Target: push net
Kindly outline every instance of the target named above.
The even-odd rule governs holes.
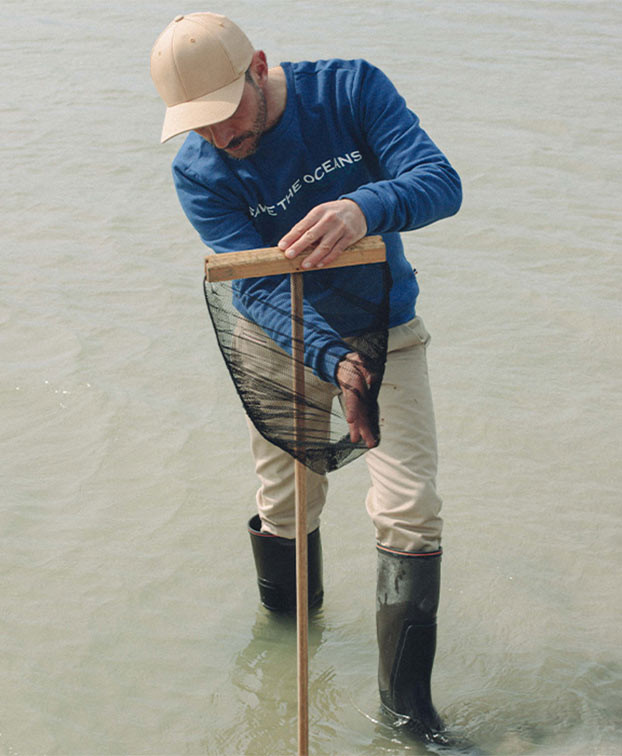
[[[304,294],[302,314],[292,316],[291,279],[288,274],[217,282],[204,281],[205,298],[220,350],[246,413],[260,434],[317,473],[325,473],[340,467],[361,455],[367,447],[363,440],[352,443],[346,418],[343,392],[331,379],[339,360],[347,352],[356,352],[367,372],[367,387],[355,392],[363,405],[376,441],[380,442],[378,396],[385,367],[391,279],[388,264],[382,262],[301,273]],[[303,327],[304,358],[296,357],[295,322]],[[304,389],[295,391],[293,377],[296,359],[300,361],[304,379]],[[347,365],[352,372],[359,369],[351,360]]]

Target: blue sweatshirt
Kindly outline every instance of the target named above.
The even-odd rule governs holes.
[[[256,153],[239,161],[220,151],[194,132],[190,132],[173,162],[173,178],[182,207],[206,245],[217,253],[277,245],[281,237],[315,205],[344,197],[355,201],[364,213],[369,234],[383,234],[393,284],[390,296],[389,327],[400,325],[414,317],[418,285],[413,271],[405,257],[399,232],[418,228],[458,212],[462,200],[459,176],[419,124],[389,79],[378,69],[363,60],[281,63],[287,82],[287,107],[276,125],[262,136]],[[347,307],[348,294],[377,301],[382,295],[378,265],[305,272],[305,362],[321,379],[335,383],[335,371],[340,360],[351,350],[342,338],[359,335],[371,326],[358,308]],[[289,352],[289,277],[272,276],[235,282],[236,307]]]

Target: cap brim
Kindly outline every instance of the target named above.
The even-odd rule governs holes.
[[[161,144],[178,135],[199,128],[223,121],[233,115],[241,100],[246,75],[242,74],[238,79],[219,90],[202,97],[167,108],[161,135]]]

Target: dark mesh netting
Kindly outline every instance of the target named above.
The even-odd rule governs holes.
[[[293,318],[289,274],[222,282],[204,282],[205,297],[220,349],[247,414],[259,432],[267,439],[319,474],[334,470],[361,455],[367,448],[363,440],[352,443],[345,416],[343,392],[322,371],[335,369],[345,350],[358,353],[367,372],[366,388],[356,394],[364,404],[375,438],[380,441],[377,400],[386,359],[389,298],[391,282],[387,263],[375,263],[362,266],[344,267],[298,274],[304,290],[303,316]],[[292,341],[292,330],[296,333],[296,322],[304,328],[304,368],[304,389],[295,391],[293,377],[297,360],[303,362],[296,355],[300,339]],[[347,366],[356,372],[358,366],[349,360]]]

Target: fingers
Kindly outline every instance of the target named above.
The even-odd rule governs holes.
[[[320,222],[307,231],[301,234],[299,238],[288,247],[285,253],[286,257],[292,259],[302,253],[312,251],[302,262],[302,267],[306,269],[314,267],[320,268],[337,258],[340,253],[351,243],[350,236],[343,234],[341,228],[331,229],[326,222]],[[326,232],[322,234],[323,226],[327,228]]]
[[[354,406],[356,402],[356,397],[352,391],[346,391],[346,420],[348,424],[350,433],[350,439],[353,444],[357,444],[361,437],[361,431],[359,425],[359,411],[358,407]]]
[[[290,260],[313,247],[313,250],[303,262],[302,267],[307,268],[315,267],[320,268],[336,259],[344,249],[365,236],[367,229],[365,217],[357,204],[350,200],[345,199],[319,205],[314,208],[279,241],[278,246]]]
[[[336,248],[346,231],[343,225],[336,217],[335,213],[319,206],[314,209],[297,224],[279,241],[279,247],[285,251],[286,257],[292,259],[312,247],[316,248],[302,264],[306,268],[315,266],[321,267],[333,253],[337,255],[340,250]],[[347,244],[347,237],[340,248],[344,249]]]
[[[350,432],[350,440],[354,443],[358,443],[361,439],[369,449],[378,445],[370,424],[368,413],[368,405],[366,399],[371,380],[371,376],[363,365],[360,356],[356,353],[349,353],[339,364],[337,374],[337,380],[344,394],[345,402],[345,414]]]
[[[377,440],[373,433],[368,421],[367,410],[365,403],[354,390],[346,390],[346,420],[348,424],[350,432],[350,439],[352,443],[357,443],[362,439],[368,449],[377,446]]]
[[[330,239],[323,240],[304,260],[302,264],[302,268],[321,268],[337,259],[341,253],[353,242],[347,237],[342,237],[334,242]]]

